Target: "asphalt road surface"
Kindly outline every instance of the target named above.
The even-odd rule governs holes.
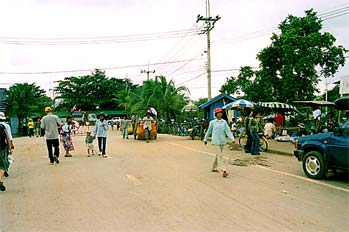
[[[107,142],[108,159],[98,156],[88,157],[83,136],[74,136],[75,151],[72,158],[65,158],[61,147],[60,165],[49,165],[44,138],[19,138],[15,140],[15,162],[10,171],[10,177],[3,179],[8,191],[0,192],[0,231],[143,231],[160,232],[171,231],[341,231],[349,231],[349,185],[346,176],[336,176],[319,181],[305,177],[300,164],[295,157],[264,153],[260,156],[253,157],[237,149],[224,149],[229,177],[224,179],[221,174],[210,172],[215,150],[211,144],[206,146],[200,141],[193,141],[186,137],[158,135],[158,139],[149,143],[133,140],[132,136],[127,140],[122,140],[120,132],[110,130]]]

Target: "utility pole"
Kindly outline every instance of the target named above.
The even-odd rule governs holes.
[[[199,14],[197,17],[197,23],[200,21],[204,21],[205,23],[204,31],[203,29],[199,34],[205,34],[206,32],[207,38],[207,70],[208,88],[208,101],[212,100],[211,99],[211,66],[210,47],[210,32],[214,27],[215,24],[221,17],[217,15],[214,19],[210,15],[210,9],[209,0],[206,0],[206,18],[202,16]]]
[[[148,70],[141,70],[141,73],[146,73],[147,75],[147,80],[149,80],[149,74],[151,73],[155,73],[155,70],[151,71],[149,71],[149,61],[148,64]]]

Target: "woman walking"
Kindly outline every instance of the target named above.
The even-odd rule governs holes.
[[[217,146],[217,150],[211,171],[214,172],[219,172],[219,170],[223,171],[223,177],[227,177],[228,176],[228,172],[226,170],[224,165],[224,161],[222,152],[225,144],[226,144],[226,135],[234,144],[235,140],[233,136],[229,127],[226,121],[222,119],[223,114],[223,110],[220,108],[215,108],[214,112],[216,119],[212,120],[209,124],[209,127],[205,135],[204,140],[205,146],[207,143],[208,139],[211,134],[212,136],[211,144]]]
[[[67,117],[65,124],[62,127],[62,138],[63,146],[65,150],[65,157],[72,157],[71,153],[69,152],[74,150],[74,148],[73,142],[71,136],[71,132],[73,128],[73,118],[71,117]]]

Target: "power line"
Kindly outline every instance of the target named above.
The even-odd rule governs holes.
[[[223,43],[224,44],[229,43],[233,43],[247,40],[261,37],[275,33],[279,30],[277,26],[273,26],[275,27],[271,27],[253,32],[235,36],[230,38],[231,39],[223,40],[219,41]],[[349,8],[348,6],[337,9],[329,11],[322,13],[319,14],[319,17],[324,21],[334,18],[336,18],[345,15],[349,13]],[[212,44],[215,45],[218,41],[213,41]]]
[[[180,45],[179,44],[188,36],[183,36],[168,52],[161,58],[160,58],[158,62],[159,62],[165,59],[165,57],[169,55],[173,50],[175,50],[176,47]],[[195,22],[189,30],[193,29],[195,27],[196,23]],[[170,60],[172,59],[167,59]]]
[[[89,72],[97,68],[92,68],[94,69],[85,69],[69,70],[51,71],[47,71],[27,72],[7,72],[3,71],[2,73],[0,70],[0,75],[3,74],[9,75],[14,74],[24,75],[39,74],[46,74],[65,73],[84,72],[89,71]],[[96,69],[107,70],[122,69],[127,68],[131,68],[142,67],[148,65],[162,65],[170,63],[178,63],[192,61],[196,59],[187,59],[188,60],[181,60],[165,62],[161,62],[148,64],[143,64],[131,65],[115,67],[110,67],[98,68]],[[197,60],[201,60],[199,59],[197,59]]]
[[[200,77],[205,74],[206,74],[206,72],[202,72],[202,73],[188,80],[182,82],[177,85],[182,85],[183,84],[191,81]]]
[[[0,43],[6,44],[25,45],[77,45],[88,44],[111,43],[136,42],[141,42],[151,40],[169,39],[181,37],[191,35],[196,35],[198,30],[198,29],[194,28],[192,29],[182,30],[166,32],[158,33],[131,35],[114,36],[96,37],[74,38],[35,38],[13,37],[0,37]]]

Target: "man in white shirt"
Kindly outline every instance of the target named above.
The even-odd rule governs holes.
[[[45,130],[45,135],[48,152],[50,163],[52,165],[53,165],[55,161],[58,165],[59,161],[59,138],[58,127],[61,126],[61,122],[58,116],[52,114],[52,110],[51,107],[46,107],[45,110],[46,116],[43,117],[41,121],[41,128]],[[54,149],[54,154],[52,151],[52,146]]]
[[[145,131],[146,144],[147,143],[149,143],[150,137],[150,133],[152,129],[152,121],[154,121],[154,119],[152,118],[150,113],[148,112],[147,111],[146,117],[143,118],[144,124],[143,123],[143,127]]]

